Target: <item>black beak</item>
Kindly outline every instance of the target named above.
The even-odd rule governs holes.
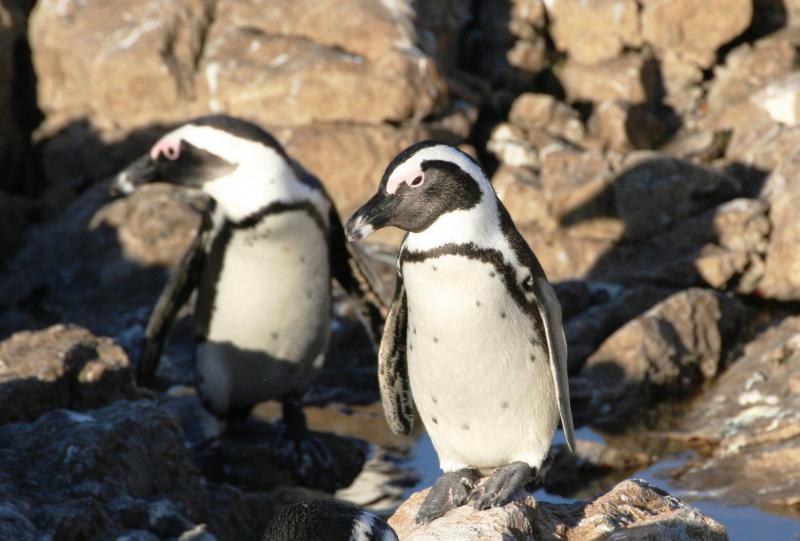
[[[380,189],[369,201],[356,211],[348,221],[345,228],[348,241],[353,242],[365,238],[375,231],[389,224],[393,216],[398,204],[398,198],[394,196],[389,196]]]
[[[127,195],[133,192],[139,185],[157,180],[158,173],[155,161],[151,159],[149,155],[146,154],[133,162],[116,176],[110,187],[110,191],[113,196]]]

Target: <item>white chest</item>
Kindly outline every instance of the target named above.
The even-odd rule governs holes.
[[[490,263],[457,255],[447,255],[403,265],[409,309],[408,332],[408,366],[413,398],[440,457],[441,466],[446,471],[468,466],[486,469],[519,460],[538,468],[547,452],[558,420],[558,412],[544,337],[537,335],[533,322],[508,292],[498,269]]]

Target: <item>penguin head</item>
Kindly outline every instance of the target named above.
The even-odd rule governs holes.
[[[297,181],[288,158],[278,142],[260,127],[241,119],[224,115],[215,115],[192,120],[162,136],[145,154],[134,161],[116,176],[110,188],[113,195],[128,195],[142,184],[159,181],[203,191],[213,198],[234,217],[244,216],[270,203],[286,190],[287,179]]]
[[[479,205],[483,199],[493,192],[485,173],[474,159],[455,147],[436,141],[424,141],[415,144],[402,151],[389,165],[383,175],[377,193],[352,216],[345,227],[350,241],[363,239],[376,230],[386,226],[394,226],[413,233],[422,232],[443,215],[455,211],[467,211]]]

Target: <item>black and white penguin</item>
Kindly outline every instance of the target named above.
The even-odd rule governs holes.
[[[111,191],[127,195],[144,182],[163,181],[202,192],[210,198],[210,211],[205,213],[195,240],[172,275],[155,308],[146,330],[136,376],[143,386],[152,383],[167,333],[182,305],[196,288],[197,292],[193,321],[197,337],[195,374],[198,391],[207,409],[221,419],[244,419],[257,402],[274,399],[282,401],[284,427],[292,448],[290,454],[300,477],[309,477],[315,468],[322,478],[331,470],[328,456],[315,443],[307,431],[300,398],[326,354],[331,322],[331,278],[335,278],[346,291],[360,301],[373,333],[379,332],[380,317],[375,282],[357,254],[348,247],[336,208],[318,180],[291,159],[275,139],[257,125],[234,117],[219,115],[192,120],[163,136],[146,154],[117,175]],[[307,480],[316,487],[334,489],[324,479]]]
[[[375,515],[348,504],[331,500],[315,500],[289,506],[281,510],[270,523],[265,532],[262,541],[398,541],[397,533],[383,520]]]
[[[558,300],[539,263],[513,223],[479,164],[459,149],[429,140],[408,147],[388,165],[376,194],[352,216],[347,225],[348,238],[353,242],[384,226],[394,226],[407,231],[397,260],[397,285],[379,350],[379,379],[384,411],[393,432],[407,435],[412,427],[412,397],[439,457],[443,474],[435,483],[415,519],[426,523],[471,500],[478,509],[502,505],[537,475],[546,456],[560,418],[569,448],[575,449],[567,376],[567,352]]]

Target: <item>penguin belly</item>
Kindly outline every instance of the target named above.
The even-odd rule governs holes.
[[[486,470],[516,461],[522,461],[538,469],[547,454],[558,420],[558,408],[545,337],[537,334],[533,322],[512,298],[500,274],[492,264],[458,255],[448,255],[403,265],[408,303],[408,367],[412,396],[439,457],[441,467],[445,472],[470,467]]]
[[[207,303],[209,314],[204,340],[197,347],[198,390],[214,412],[223,416],[231,407],[248,406],[268,399],[278,399],[295,390],[303,389],[323,360],[329,336],[331,303],[327,236],[310,216],[302,211],[286,211],[265,217],[257,226],[246,229],[232,229],[222,248],[212,246],[211,252],[199,293],[213,298],[198,298],[198,304]],[[215,264],[214,249],[222,251],[216,255],[219,264]]]

